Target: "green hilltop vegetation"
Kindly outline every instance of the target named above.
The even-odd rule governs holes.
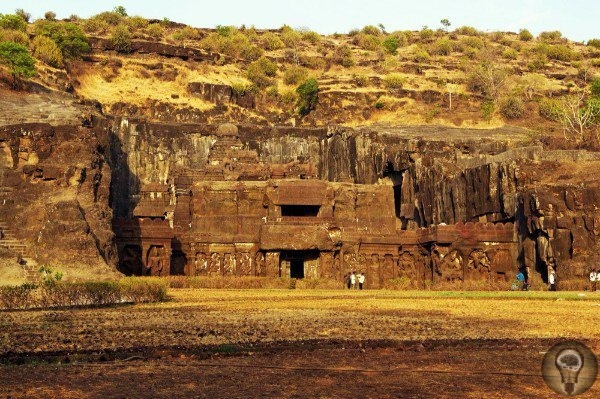
[[[306,29],[294,29],[286,25],[272,31],[243,26],[218,26],[214,29],[196,28],[166,20],[155,20],[129,15],[123,6],[84,19],[74,15],[59,21],[51,10],[43,18],[32,22],[26,10],[18,9],[14,14],[0,15],[0,71],[6,84],[18,89],[27,80],[57,89],[57,76],[66,75],[76,95],[101,102],[105,111],[124,110],[123,102],[146,107],[160,102],[176,108],[186,106],[201,112],[223,112],[242,121],[277,123],[293,118],[306,125],[342,124],[359,125],[379,123],[396,124],[432,124],[485,128],[508,124],[525,127],[540,135],[548,135],[571,147],[597,147],[600,143],[600,38],[591,38],[585,43],[571,42],[558,31],[545,31],[535,37],[527,30],[485,33],[467,25],[451,30],[451,22],[443,18],[438,29],[424,27],[418,31],[387,31],[383,25],[371,25],[342,34],[325,35]],[[256,105],[249,109],[231,103],[225,111],[206,99],[198,99],[186,94],[188,84],[193,81],[228,86],[239,96],[253,96]],[[137,53],[134,44],[140,41],[199,50],[212,55],[211,62],[201,62]],[[93,48],[99,41],[110,44],[110,49]]]

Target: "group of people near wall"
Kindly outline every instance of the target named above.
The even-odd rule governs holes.
[[[549,291],[557,291],[556,278],[556,274],[554,268],[550,267],[548,270],[548,278],[547,283]],[[521,287],[521,290],[525,291],[529,290],[530,286],[526,274],[520,270],[516,276],[518,283]]]
[[[359,274],[354,271],[351,272],[344,275],[344,283],[348,290],[349,289],[357,289],[362,290],[365,282],[366,277],[365,276],[363,272]]]
[[[362,291],[366,278],[363,272],[359,273],[352,271],[344,275],[344,284],[347,289],[358,289]],[[590,285],[590,291],[597,291],[600,281],[600,270],[593,269],[590,273],[589,277]],[[548,289],[551,291],[556,291],[556,278],[554,269],[550,268],[548,276]],[[517,279],[521,284],[522,290],[529,290],[529,284],[523,272],[519,271],[517,275]]]
[[[589,286],[591,292],[598,291],[600,287],[600,270],[596,269],[591,269],[589,276]],[[548,275],[548,289],[551,291],[557,291],[556,282],[556,274],[554,268],[549,268]],[[525,276],[523,272],[519,271],[516,276],[519,283],[521,283],[522,290],[529,290],[529,285]]]

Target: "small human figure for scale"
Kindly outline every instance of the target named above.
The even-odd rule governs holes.
[[[363,272],[361,272],[360,276],[358,278],[359,290],[362,290],[365,280],[365,276]]]
[[[350,273],[346,273],[344,276],[344,284],[347,289],[350,289],[351,287],[351,282]]]
[[[556,291],[556,280],[555,273],[554,269],[550,269],[550,272],[548,278],[549,290],[552,291]]]
[[[351,289],[355,289],[356,287],[356,275],[354,271],[352,271],[350,277]]]
[[[516,275],[518,281],[521,285],[521,290],[526,291],[529,289],[529,286],[527,277],[523,270],[521,270],[517,273],[517,277]]]
[[[598,275],[598,273],[596,269],[592,269],[589,275],[590,287],[590,291],[592,292],[596,291],[597,287]]]

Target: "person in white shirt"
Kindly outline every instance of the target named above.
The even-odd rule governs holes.
[[[549,290],[552,291],[556,291],[556,286],[555,271],[552,269],[551,268],[548,278]]]
[[[356,288],[356,275],[354,271],[351,272],[350,278],[351,288],[354,289]]]
[[[358,277],[359,289],[360,290],[364,289],[363,288],[363,285],[365,281],[365,277],[364,273],[361,272],[360,276]]]
[[[596,270],[597,269],[592,269],[592,270],[589,275],[590,287],[590,291],[592,292],[596,291],[597,288],[598,274]]]

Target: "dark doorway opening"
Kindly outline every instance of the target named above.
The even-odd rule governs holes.
[[[307,277],[305,272],[306,268],[306,262],[318,260],[319,256],[319,251],[313,250],[299,250],[295,251],[283,251],[281,254],[281,260],[289,262],[289,277],[296,279],[302,279]]]
[[[305,277],[304,272],[304,260],[302,259],[291,259],[290,262],[290,278],[302,279]]]
[[[172,252],[170,264],[170,275],[185,275],[185,266],[187,262],[187,258],[184,252],[177,250],[173,250]]]
[[[281,205],[281,213],[283,217],[314,217],[318,216],[319,211],[320,207],[319,205]]]

